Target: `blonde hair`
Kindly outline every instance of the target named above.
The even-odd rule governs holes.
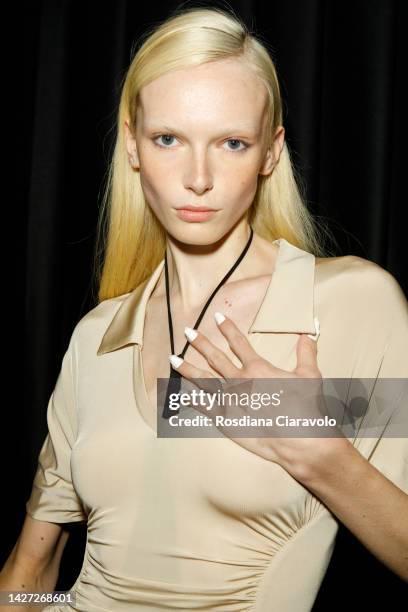
[[[139,93],[144,86],[167,72],[199,65],[207,62],[234,57],[242,58],[263,82],[268,92],[266,147],[272,142],[277,127],[282,124],[282,100],[275,66],[266,46],[252,34],[236,15],[219,8],[196,8],[178,9],[167,19],[143,35],[146,39],[135,54],[124,79],[117,117],[117,136],[107,178],[98,224],[94,269],[99,301],[130,292],[148,277],[163,258],[166,246],[166,232],[148,205],[141,187],[140,174],[133,171],[129,163],[123,127],[126,120],[134,134]],[[298,247],[319,256],[326,256],[321,237],[326,230],[323,226],[318,227],[308,210],[296,179],[288,147],[285,141],[278,163],[270,175],[259,175],[257,191],[248,213],[248,221],[256,233],[270,241],[281,237]]]

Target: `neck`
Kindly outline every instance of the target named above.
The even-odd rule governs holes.
[[[169,277],[169,286],[172,301],[176,300],[181,307],[187,311],[196,309],[206,301],[211,293],[236,261],[244,249],[250,237],[250,227],[245,217],[225,236],[215,244],[200,246],[181,243],[168,236],[166,249]],[[244,278],[249,272],[248,261],[253,258],[254,245],[256,250],[255,232],[252,242],[244,257],[227,281]],[[164,269],[160,291],[165,292]]]

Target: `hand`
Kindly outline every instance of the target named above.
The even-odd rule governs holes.
[[[196,367],[184,359],[177,367],[173,364],[183,377],[190,380],[199,379],[213,379],[222,385],[230,379],[311,379],[317,383],[313,386],[316,391],[312,401],[307,396],[307,414],[309,418],[313,415],[322,418],[320,393],[322,376],[317,363],[317,342],[306,334],[300,334],[297,346],[297,364],[292,372],[279,368],[260,356],[251,345],[247,338],[230,318],[224,317],[223,321],[217,324],[219,329],[226,339],[232,351],[242,363],[241,367],[235,366],[227,355],[196,329],[192,335],[186,335],[193,347],[203,355],[211,368],[222,376],[221,381],[209,371]],[[277,462],[293,475],[297,474],[313,456],[320,461],[320,452],[329,446],[349,444],[345,437],[319,437],[315,438],[302,436],[295,438],[272,436],[266,432],[255,438],[233,437],[233,427],[220,428],[230,438],[243,447],[268,460]],[[295,407],[299,418],[299,405],[302,410],[306,403],[306,397],[304,393],[306,385],[293,385],[295,390],[289,407],[287,402],[280,414],[290,413],[291,408]],[[237,416],[237,410],[242,414],[242,406],[235,407],[232,416]],[[205,384],[200,380],[200,386],[205,389]],[[227,410],[224,406],[222,413],[226,414]],[[335,436],[340,436],[337,429]],[[298,395],[301,388],[303,393]],[[206,414],[205,410],[198,410]],[[256,416],[252,411],[251,416]],[[247,409],[246,414],[250,414]]]

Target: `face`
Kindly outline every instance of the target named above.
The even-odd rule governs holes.
[[[228,59],[168,73],[151,82],[141,90],[137,118],[136,134],[131,134],[128,123],[124,125],[128,154],[133,156],[133,167],[139,170],[142,188],[147,201],[166,231],[178,241],[188,244],[211,244],[224,236],[247,212],[255,196],[259,174],[270,174],[278,160],[284,141],[284,127],[278,127],[273,145],[265,153],[266,115],[267,92],[263,84],[242,61]],[[189,206],[210,208],[210,212],[191,212],[182,209]]]

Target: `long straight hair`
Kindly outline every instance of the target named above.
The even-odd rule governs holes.
[[[282,101],[275,65],[267,48],[234,13],[218,8],[198,8],[178,9],[167,19],[145,33],[125,75],[119,103],[116,140],[109,168],[98,221],[94,266],[94,279],[100,301],[128,293],[149,277],[164,256],[166,245],[166,231],[151,210],[142,190],[139,173],[130,168],[123,127],[126,120],[132,131],[136,133],[136,117],[140,90],[147,84],[170,71],[183,69],[226,58],[239,58],[249,66],[265,85],[268,94],[266,147],[270,146],[278,126],[282,125]],[[248,221],[255,232],[268,241],[283,238],[302,249],[319,256],[326,256],[323,244],[323,234],[328,230],[318,225],[306,206],[301,178],[293,167],[289,150],[285,141],[278,163],[270,175],[259,175],[257,190],[248,213]]]

